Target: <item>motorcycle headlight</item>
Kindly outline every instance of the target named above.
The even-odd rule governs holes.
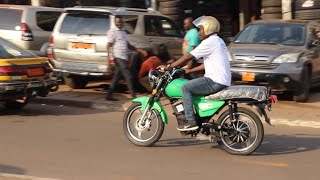
[[[154,70],[150,70],[152,71],[149,71],[148,78],[149,76],[149,82],[152,88],[154,86],[157,81],[159,76],[160,76],[158,72]]]
[[[296,63],[299,57],[299,54],[301,53],[292,53],[288,54],[284,54],[274,59],[273,63]]]

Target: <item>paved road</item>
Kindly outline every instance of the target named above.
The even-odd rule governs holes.
[[[182,137],[176,130],[174,121],[170,121],[160,142],[155,147],[147,148],[138,147],[129,143],[122,133],[122,112],[106,112],[102,110],[75,108],[60,106],[38,105],[28,105],[24,111],[18,112],[9,112],[0,109],[0,160],[0,167],[1,179],[11,180],[16,179],[36,179],[36,177],[71,180],[147,180],[182,179],[186,180],[201,179],[252,179],[267,180],[271,179],[292,180],[315,180],[319,179],[318,175],[320,158],[320,131],[316,128],[293,127],[280,125],[273,127],[265,125],[266,131],[265,139],[260,149],[253,156],[234,156],[226,153],[207,141],[201,141],[188,137]],[[168,117],[172,120],[173,116]]]

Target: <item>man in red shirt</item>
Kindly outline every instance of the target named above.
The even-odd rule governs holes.
[[[140,84],[150,92],[151,92],[152,89],[151,88],[148,77],[148,74],[150,70],[153,70],[160,66],[165,64],[170,60],[170,56],[165,45],[163,44],[159,44],[154,50],[150,50],[148,53],[148,58],[142,63],[138,76]]]

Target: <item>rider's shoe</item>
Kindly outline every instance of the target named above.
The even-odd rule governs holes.
[[[180,131],[188,131],[195,130],[199,128],[199,126],[198,126],[196,121],[186,121],[186,123],[184,124],[179,125],[177,129]]]

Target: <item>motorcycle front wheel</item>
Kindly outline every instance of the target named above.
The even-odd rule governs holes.
[[[141,103],[133,103],[128,109],[125,113],[123,120],[123,127],[125,135],[128,139],[131,142],[136,145],[141,146],[151,146],[155,144],[161,137],[163,133],[164,129],[164,124],[160,115],[158,111],[156,110],[149,110],[146,115],[144,119],[141,119],[142,115],[144,111],[141,108]]]
[[[264,137],[264,128],[262,123],[259,117],[252,111],[246,108],[238,107],[234,117],[237,119],[234,122],[231,120],[229,110],[227,110],[223,113],[222,113],[217,122],[221,127],[221,129],[218,133],[217,131],[218,143],[223,146],[221,147],[226,151],[231,154],[240,155],[248,155],[252,153],[257,149],[258,149],[262,142]]]

